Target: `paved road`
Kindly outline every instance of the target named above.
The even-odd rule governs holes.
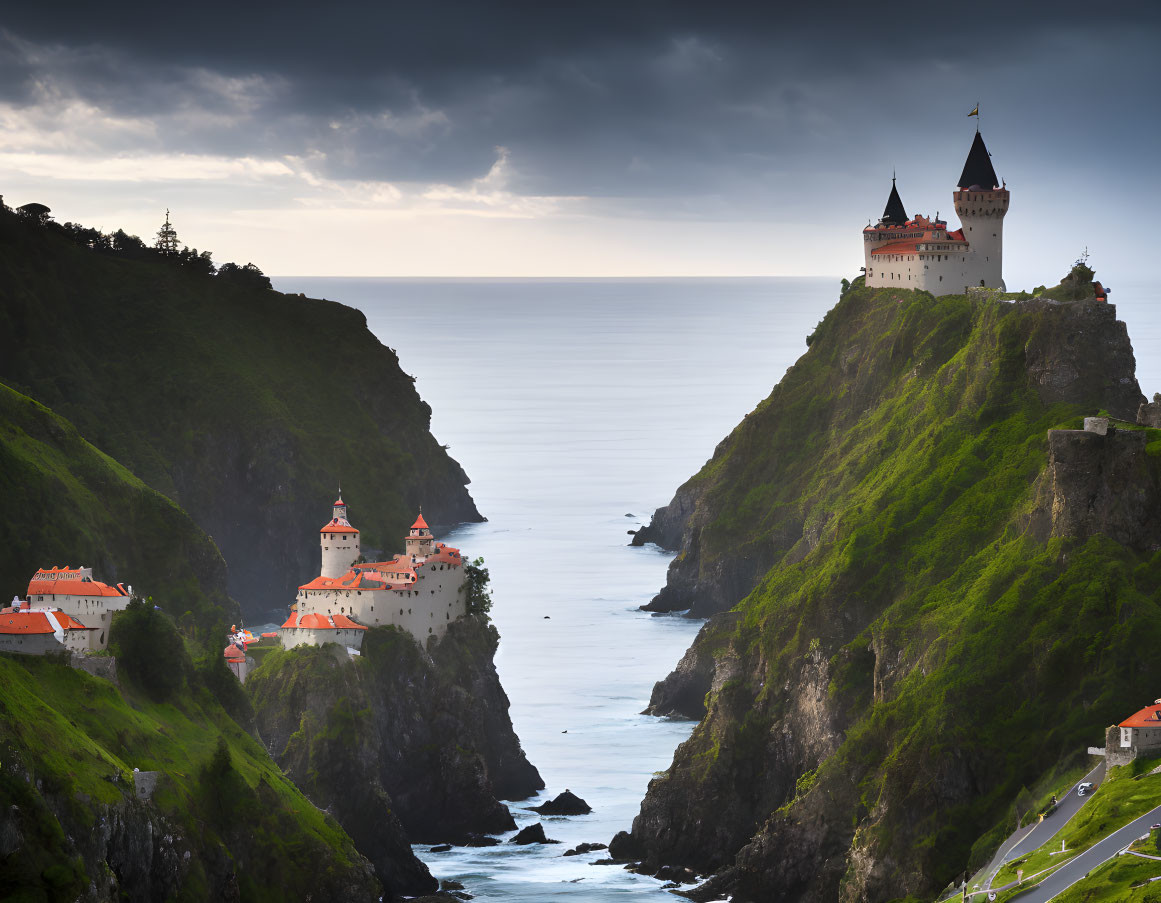
[[[1094,768],[1069,789],[1053,813],[1042,821],[1019,829],[1007,838],[997,851],[990,863],[970,880],[969,888],[978,883],[982,890],[987,890],[1002,865],[1044,844],[1062,829],[1065,825],[1088,800],[1104,778],[1106,763],[1103,757]],[[1088,781],[1094,784],[1094,790],[1082,797],[1077,795],[1076,791],[1079,784]]]
[[[1106,763],[1103,757],[1100,762],[1068,791],[1052,814],[1034,826],[1032,831],[1011,848],[1004,857],[1004,862],[1011,861],[1032,851],[1051,840],[1090,798],[1104,779]],[[1085,796],[1078,796],[1077,791],[1079,784],[1085,782],[1091,782],[1095,785]]]
[[[1014,899],[1022,903],[1045,903],[1081,879],[1088,873],[1126,847],[1136,838],[1148,832],[1151,824],[1161,821],[1161,807],[1160,805],[1102,840],[1047,878],[1038,886]]]

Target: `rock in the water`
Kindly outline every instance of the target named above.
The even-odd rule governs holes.
[[[452,847],[450,844],[442,844],[440,845],[434,846],[429,849],[429,853],[439,853],[451,851]]]
[[[584,800],[567,789],[553,799],[537,807],[530,807],[534,810],[544,815],[579,815],[591,813],[592,809]]]
[[[573,856],[595,851],[608,849],[605,844],[597,843],[581,843],[575,848],[567,850],[563,855],[566,856]]]
[[[554,844],[559,843],[559,841],[547,838],[542,824],[538,822],[523,829],[509,842],[522,845],[535,844]]]
[[[461,842],[461,846],[472,847],[486,847],[498,845],[502,842],[497,838],[485,835],[475,834],[471,834]]]

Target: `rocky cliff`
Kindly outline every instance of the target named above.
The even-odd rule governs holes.
[[[79,245],[64,229],[34,225],[0,209],[0,379],[69,419],[85,438],[185,509],[218,545],[229,565],[229,592],[251,614],[286,605],[299,585],[317,574],[317,532],[341,483],[363,532],[364,548],[394,550],[420,504],[433,525],[480,519],[465,486],[468,478],[429,432],[430,413],[392,351],[372,335],[361,312],[332,302],[288,295],[220,278],[167,261]]]
[[[504,832],[516,826],[502,799],[523,799],[544,787],[538,772],[525,758],[508,716],[509,704],[492,662],[499,638],[493,627],[474,615],[452,623],[446,635],[422,648],[410,635],[390,627],[368,630],[359,656],[351,660],[327,647],[271,651],[247,681],[260,733],[277,762],[314,802],[330,811],[372,860],[384,885],[416,892],[423,889],[411,873],[399,875],[396,865],[409,842],[461,842],[479,834]]]
[[[1016,792],[1074,749],[1093,743],[1129,700],[1161,681],[1161,664],[1147,651],[1161,635],[1161,599],[1149,574],[1158,559],[1155,522],[1161,432],[1125,428],[1100,437],[1077,432],[1083,415],[1102,411],[1132,421],[1141,402],[1128,335],[1108,304],[984,301],[854,287],[810,336],[808,351],[659,514],[642,539],[679,547],[661,605],[707,613],[736,604],[734,612],[709,620],[676,672],[656,689],[650,710],[702,718],[666,773],[652,782],[630,833],[615,838],[612,855],[643,860],[644,868],[682,864],[714,877],[693,896],[706,900],[877,901],[934,894],[981,853],[971,843],[1002,817]]]

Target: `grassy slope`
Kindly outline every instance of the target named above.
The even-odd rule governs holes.
[[[765,731],[785,713],[783,691],[810,657],[829,659],[831,704],[848,724],[843,742],[765,829],[779,836],[808,814],[829,807],[844,842],[896,867],[895,886],[941,882],[964,866],[972,842],[1045,767],[1094,738],[1144,688],[1161,680],[1161,663],[1149,652],[1161,638],[1161,614],[1154,574],[1161,554],[1143,555],[1097,537],[1079,544],[1060,539],[1040,543],[1025,531],[1036,479],[1046,463],[1046,430],[1073,426],[1099,402],[1100,386],[1073,404],[1044,405],[1026,376],[1023,355],[1040,320],[1010,304],[855,289],[819,325],[809,352],[722,446],[694,483],[704,481],[715,518],[702,536],[704,558],[744,555],[749,544],[767,542],[789,511],[807,523],[823,521],[821,543],[800,562],[774,567],[739,607],[745,618],[706,642],[747,651],[757,674],[744,690],[746,718],[715,719],[714,704],[673,768],[711,779],[722,748],[731,747],[728,767],[760,750]],[[867,878],[853,870],[842,881],[859,883]],[[876,660],[888,663],[874,684]]]
[[[366,547],[394,549],[420,503],[434,524],[479,518],[465,489],[463,472],[428,432],[430,412],[393,354],[370,333],[360,312],[336,303],[246,288],[153,261],[133,261],[95,252],[0,212],[0,379],[71,420],[85,437],[180,505],[214,538],[230,563],[231,593],[246,607],[284,603],[318,560],[316,532],[340,483],[354,507]],[[434,311],[432,328],[462,329],[462,324],[440,323]]]
[[[153,798],[159,810],[176,824],[195,853],[177,899],[204,900],[211,886],[204,864],[222,856],[237,873],[243,899],[278,900],[301,896],[304,889],[342,881],[348,870],[366,880],[351,842],[336,824],[307,801],[250,735],[239,728],[203,688],[170,703],[158,704],[129,688],[123,693],[109,683],[46,658],[0,655],[0,719],[5,726],[0,752],[6,766],[17,760],[32,773],[38,794],[8,767],[0,773],[0,796],[19,805],[24,813],[26,843],[19,861],[9,862],[0,881],[0,896],[22,892],[26,899],[74,899],[89,878],[65,836],[92,827],[107,807],[132,796],[132,769],[165,771],[165,776]],[[229,786],[228,799],[219,799],[203,774],[220,737],[226,740],[235,772],[241,778]],[[59,820],[45,804],[50,799],[56,803]]]
[[[70,423],[38,403],[0,384],[0,593],[23,596],[35,568],[57,565],[93,565],[94,576],[107,582],[128,582],[181,620],[186,612],[206,630],[235,614],[235,606],[225,595],[225,564],[211,540],[172,501],[148,487],[118,463],[88,443]]]

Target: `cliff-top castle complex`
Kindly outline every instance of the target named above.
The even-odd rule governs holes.
[[[443,636],[450,622],[467,613],[464,563],[460,551],[435,541],[421,513],[405,538],[405,552],[386,561],[361,562],[360,532],[348,520],[346,503],[340,498],[334,503],[332,519],[320,529],[321,565],[320,576],[300,587],[293,611],[279,631],[283,647],[339,643],[356,651],[361,647],[362,634],[368,627],[391,625],[404,629],[422,642],[430,636]]]
[[[970,287],[1005,288],[1002,273],[1003,219],[1008,210],[1010,193],[997,177],[981,134],[977,131],[953,197],[955,210],[961,221],[961,228],[950,232],[945,221],[918,215],[909,220],[893,180],[890,194],[882,218],[863,230],[866,282],[867,287],[893,287],[926,290],[936,296],[963,293]]]

